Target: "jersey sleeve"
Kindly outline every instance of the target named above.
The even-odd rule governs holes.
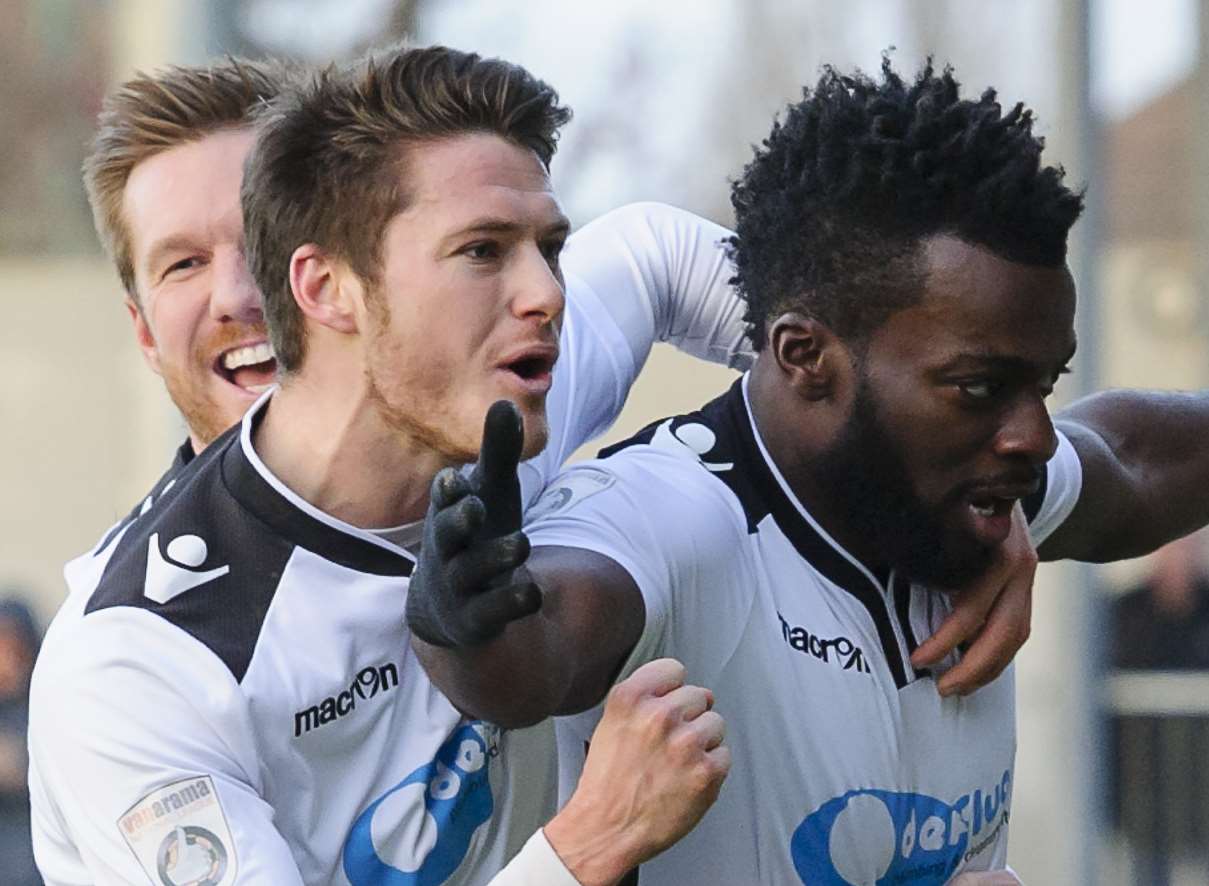
[[[49,633],[36,669],[31,692],[30,744],[35,856],[47,883],[115,883],[207,882],[222,886],[249,883],[302,884],[302,879],[287,845],[273,826],[272,809],[260,794],[256,752],[237,684],[225,666],[192,638],[142,610],[119,607],[95,613]]]
[[[588,224],[571,237],[561,259],[567,288],[561,352],[547,406],[551,432],[545,452],[526,464],[530,478],[523,484],[534,496],[575,450],[607,429],[617,417],[655,342],[668,342],[692,356],[745,369],[752,359],[743,321],[744,305],[728,282],[734,273],[724,251],[728,230],[690,213],[661,204],[639,203],[617,209]]]
[[[1075,447],[1061,431],[1056,430],[1058,447],[1054,455],[1046,465],[1044,485],[1037,495],[1024,502],[1026,515],[1029,519],[1029,535],[1034,546],[1039,546],[1069,517],[1079,498],[1082,485],[1082,469]]]
[[[609,212],[582,228],[569,242],[563,264],[566,274],[581,281],[600,301],[627,340],[635,367],[642,367],[654,342],[668,342],[693,357],[745,369],[753,357],[743,320],[745,305],[729,283],[735,272],[724,251],[730,230],[676,207],[655,203],[634,203]]]
[[[730,657],[719,649],[737,641],[751,601],[725,590],[745,585],[732,578],[742,572],[747,523],[730,492],[694,459],[649,446],[637,446],[606,459],[587,462],[570,468],[552,482],[533,512],[526,530],[534,547],[559,546],[593,551],[614,560],[633,578],[646,605],[643,633],[617,678],[623,679],[644,662],[670,655],[684,662],[691,682],[709,686],[720,664]]]

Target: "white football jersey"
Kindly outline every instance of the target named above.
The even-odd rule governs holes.
[[[529,515],[532,544],[586,548],[607,555],[631,573],[647,605],[645,630],[620,677],[650,659],[671,655],[685,663],[689,681],[713,689],[734,761],[716,804],[687,837],[639,869],[640,884],[807,884],[817,886],[945,883],[956,871],[1005,867],[1015,748],[1014,679],[1012,669],[969,698],[940,698],[932,673],[913,670],[908,657],[949,612],[947,598],[893,576],[878,577],[828,536],[794,495],[765,450],[750,415],[743,381],[697,412],[661,422],[555,479]],[[1026,507],[1037,544],[1066,518],[1078,497],[1082,473],[1070,442],[1064,439],[1047,469],[1045,487]],[[565,780],[573,786],[577,759],[600,709],[559,721]]]
[[[254,406],[244,421],[187,463],[180,459],[129,517],[65,569],[71,592],[46,636],[33,679],[30,736],[35,852],[48,884],[111,883],[198,884],[480,884],[488,881],[554,811],[557,796],[553,723],[514,732],[463,718],[430,682],[410,649],[403,614],[412,559],[405,550],[307,505],[267,470],[251,447],[251,431],[271,393]],[[531,501],[569,453],[613,421],[653,341],[670,340],[687,350],[727,361],[743,351],[742,305],[728,289],[729,269],[719,245],[727,231],[685,213],[647,204],[614,212],[575,234],[565,257],[568,297],[554,382],[548,401],[552,439],[546,452],[521,466],[525,501]]]

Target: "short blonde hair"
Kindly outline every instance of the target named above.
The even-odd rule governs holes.
[[[150,74],[140,73],[117,88],[106,99],[98,118],[98,128],[83,166],[83,177],[98,236],[115,264],[125,291],[138,302],[129,232],[122,212],[124,189],[134,167],[149,157],[224,129],[250,125],[254,109],[277,96],[284,84],[288,69],[275,62],[262,63],[230,58],[205,66],[172,66]]]

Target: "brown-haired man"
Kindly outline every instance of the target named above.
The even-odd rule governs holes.
[[[253,176],[248,190],[254,255],[259,259],[287,384],[237,437],[159,485],[138,519],[128,521],[68,573],[77,589],[50,637],[40,673],[34,786],[44,860],[51,881],[138,871],[176,877],[192,864],[217,883],[239,878],[318,882],[482,882],[551,811],[549,728],[525,735],[464,722],[418,672],[406,648],[400,592],[411,562],[392,540],[406,546],[425,503],[427,483],[437,468],[474,454],[482,406],[505,391],[525,403],[532,428],[541,427],[563,296],[556,258],[566,226],[548,189],[545,168],[560,113],[551,96],[517,69],[442,50],[421,50],[364,68],[360,85],[331,74],[286,116],[310,112],[320,134],[339,133],[352,153],[396,144],[390,126],[357,130],[338,111],[375,102],[377,87],[426,79],[434,90],[481,75],[487,96],[515,86],[525,95],[508,113],[443,130],[439,112],[407,160],[405,190],[392,161],[363,181],[387,186],[354,193],[358,168],[344,174],[354,198],[342,211],[315,212],[298,247],[283,248],[289,271],[273,272],[274,228],[296,238],[307,203],[339,202],[341,189],[324,194],[325,176],[275,205],[257,207],[261,191],[281,187]],[[550,409],[553,445],[527,465],[529,497],[576,443],[611,420],[653,337],[680,326],[683,344],[736,346],[737,313],[715,312],[727,271],[712,248],[721,231],[654,207],[638,207],[587,228],[571,249],[568,315],[559,342],[563,352]],[[677,748],[700,781],[687,792],[707,801],[721,773],[716,722],[674,666],[666,665],[619,695],[615,729],[631,741],[597,743],[602,754],[634,746],[634,731],[654,730],[636,746],[653,749],[635,783],[668,775],[658,748]],[[604,776],[595,794],[572,808],[594,845],[577,854],[564,843],[582,882],[603,881],[683,831],[696,812],[672,779],[646,783],[645,820],[583,826],[609,817],[608,795],[625,799],[624,781]],[[165,275],[215,267],[220,250],[195,243],[165,265]],[[703,734],[676,743],[658,725],[669,706],[681,708]],[[236,122],[142,162],[248,135]],[[334,774],[329,761],[356,750],[367,764]],[[525,136],[522,118],[531,98],[547,119]],[[472,88],[469,98],[446,91],[434,98],[484,110]],[[204,390],[214,363],[198,358],[190,367]],[[701,299],[687,318],[669,300],[694,294]],[[492,126],[517,126],[516,138],[480,134]],[[289,333],[294,298],[308,318]],[[68,720],[90,724],[88,736],[66,727]],[[627,290],[654,300],[631,304]],[[387,231],[377,250],[374,223]],[[353,528],[394,525],[377,533]]]

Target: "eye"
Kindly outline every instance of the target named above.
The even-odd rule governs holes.
[[[474,261],[491,261],[499,258],[501,253],[500,245],[494,241],[477,241],[466,246],[460,251]]]
[[[557,267],[560,257],[565,245],[565,238],[559,238],[541,243],[541,249],[543,256],[551,267]]]
[[[992,400],[1003,390],[1004,386],[1002,382],[986,379],[979,379],[966,382],[960,382],[956,384],[964,397],[974,401],[984,402]]]
[[[165,279],[171,275],[181,272],[191,270],[202,265],[203,261],[200,256],[190,256],[175,261],[166,268],[161,275],[161,279]]]

